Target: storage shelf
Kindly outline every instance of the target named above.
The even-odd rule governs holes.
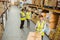
[[[52,11],[53,12],[60,13],[60,10],[56,10],[48,8],[41,8],[44,10]]]
[[[50,8],[38,7],[37,5],[31,4],[32,5],[27,5],[29,6],[39,8],[43,10],[46,10],[58,13],[60,13],[60,10],[50,9]]]

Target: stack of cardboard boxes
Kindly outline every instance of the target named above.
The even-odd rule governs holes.
[[[32,0],[32,4],[34,4],[40,7],[42,2],[42,0]]]
[[[30,32],[28,36],[27,40],[42,40],[41,35],[40,33],[34,32]]]
[[[58,18],[58,23],[56,28],[55,31],[51,31],[49,37],[53,40],[60,40],[60,15],[58,15],[59,17],[58,16],[59,20]]]
[[[2,2],[0,2],[0,17],[4,9],[4,6]]]
[[[57,7],[60,7],[60,0],[58,0],[58,4]]]
[[[1,23],[0,25],[0,40],[2,39],[3,32],[2,25]]]
[[[1,40],[3,31],[2,26],[2,25],[1,22],[2,24],[2,20],[1,16],[3,12],[4,8],[4,6],[2,2],[0,2],[0,40]]]
[[[56,32],[54,37],[54,40],[60,40],[60,27],[57,28],[56,30]],[[60,26],[60,25],[59,25]]]
[[[57,0],[57,9],[59,9],[60,11],[60,0]]]
[[[55,37],[54,35],[54,40],[60,40],[60,15],[59,17],[58,24],[56,30]]]
[[[48,8],[52,8],[55,9],[57,2],[57,0],[45,0],[44,2],[44,6],[48,6]]]

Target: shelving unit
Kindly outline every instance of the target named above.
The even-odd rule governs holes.
[[[4,31],[4,23],[5,25],[4,21],[4,17],[6,21],[7,19],[7,14],[8,4],[8,0],[0,0],[0,1],[2,4],[0,5],[4,5],[0,7],[2,7],[0,10],[0,17],[2,22],[0,24],[2,24],[2,28]],[[1,27],[1,26],[0,25],[0,27]]]
[[[56,23],[60,23],[60,21],[57,21],[60,20],[60,19],[59,19],[60,17],[59,16],[60,16],[60,9],[58,9],[57,5],[58,3],[57,2],[58,0],[55,0],[56,3],[55,3],[56,5],[53,6],[53,5],[49,4],[49,5],[45,5],[45,3],[44,2],[45,0],[42,0],[42,2],[43,4],[41,4],[41,6],[38,6],[36,5],[35,0],[34,0],[33,4],[30,4],[27,6],[34,7],[38,9],[40,8],[41,10],[46,10],[50,12],[53,12],[51,13],[52,15],[51,16],[53,16],[53,17],[56,16],[55,18],[58,18],[56,19],[56,22],[55,22],[57,25],[55,26],[56,28],[55,29],[57,29],[57,26],[59,26],[59,24]],[[53,36],[50,36],[53,37],[52,40],[56,40],[56,37],[53,37],[54,35],[56,36],[57,35],[57,37],[58,37],[57,33],[56,33],[56,35],[55,35],[55,33],[53,33],[51,35],[53,35]],[[44,6],[47,6],[47,7],[44,7]],[[50,5],[51,7],[48,6]],[[58,30],[55,31],[57,32]],[[52,19],[55,20],[55,19]],[[41,2],[41,1],[40,2]],[[39,3],[39,2],[38,2]],[[60,5],[60,4],[59,4]],[[60,7],[59,7],[60,8]],[[55,38],[55,39],[54,39]],[[57,39],[58,39],[58,38]]]
[[[39,4],[39,2],[42,1],[44,1],[42,3],[44,3],[44,2],[45,1],[41,0],[37,3],[36,1],[34,0],[33,0],[33,4],[29,4],[28,6],[34,7],[38,9],[39,8],[43,10],[46,10],[58,13],[60,13],[60,10],[56,9],[48,8],[47,6],[46,8],[43,6],[45,5],[40,3],[40,5],[42,6],[36,5],[36,3]],[[55,1],[56,1],[57,0],[55,0]]]

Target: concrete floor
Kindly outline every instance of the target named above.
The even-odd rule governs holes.
[[[3,34],[2,40],[27,40],[27,35],[28,37],[29,32],[34,32],[35,31],[34,28],[35,25],[31,20],[30,25],[30,29],[27,28],[27,24],[25,20],[25,23],[23,31],[24,30],[23,32],[20,28],[20,18],[19,20],[20,16],[20,9],[15,6],[12,6],[9,11],[8,14],[8,19],[6,24],[4,33]],[[45,40],[49,40],[45,34],[44,39]]]

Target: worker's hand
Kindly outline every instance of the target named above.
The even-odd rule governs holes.
[[[37,31],[37,27],[35,27],[35,31]]]

